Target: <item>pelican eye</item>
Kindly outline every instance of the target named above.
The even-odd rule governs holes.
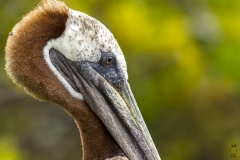
[[[113,57],[112,56],[108,56],[106,59],[106,64],[109,65],[113,63]]]
[[[116,58],[114,54],[109,52],[102,52],[101,54],[101,58],[99,62],[100,65],[105,68],[112,68],[112,69],[116,67]]]

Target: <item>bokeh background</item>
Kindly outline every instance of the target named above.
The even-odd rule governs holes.
[[[240,0],[123,0],[119,1],[105,0],[65,0],[66,4],[71,8],[87,13],[104,23],[114,34],[125,55],[127,61],[131,87],[160,154],[162,160],[224,160],[231,159],[229,150],[234,142],[240,150],[240,23]],[[21,18],[37,5],[38,0],[0,0],[0,160],[74,160],[82,157],[79,133],[73,119],[57,106],[49,102],[38,102],[29,96],[11,82],[4,69],[4,51],[6,40],[11,29]],[[240,152],[236,156],[240,159]]]

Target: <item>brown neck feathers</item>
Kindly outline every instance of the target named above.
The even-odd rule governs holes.
[[[57,38],[65,31],[65,24],[67,20],[69,11],[68,7],[64,3],[57,0],[43,0],[38,7],[25,16],[13,29],[7,41],[6,52],[6,70],[11,79],[18,85],[24,89],[30,95],[40,100],[48,100],[56,103],[66,110],[69,114],[73,116],[80,129],[83,147],[84,157],[85,160],[96,159],[104,159],[123,154],[119,147],[99,119],[84,102],[72,97],[63,85],[52,72],[47,65],[44,59],[43,49],[49,40]]]
[[[43,56],[43,49],[49,40],[59,37],[63,33],[65,29],[65,24],[67,20],[69,10],[65,4],[57,0],[43,0],[38,7],[25,16],[13,29],[7,41],[6,52],[6,70],[11,79],[18,85],[24,88],[26,92],[38,99],[43,100],[51,100],[51,99],[55,93],[56,86],[62,86],[58,84],[50,84],[58,81],[56,78],[47,67]]]

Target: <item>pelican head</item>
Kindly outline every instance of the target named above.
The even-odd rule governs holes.
[[[62,2],[58,0],[43,0],[37,7],[23,18],[12,30],[7,41],[6,52],[6,70],[9,76],[17,85],[21,87],[29,94],[41,101],[52,101],[60,106],[74,118],[80,130],[83,147],[83,153],[84,159],[104,159],[116,157],[124,157],[133,160],[159,160],[160,158],[147,128],[138,107],[127,80],[128,78],[126,63],[124,56],[117,42],[110,31],[101,23],[95,19],[81,12],[70,9]]]

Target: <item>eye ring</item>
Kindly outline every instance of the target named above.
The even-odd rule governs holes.
[[[109,65],[113,63],[113,57],[112,56],[108,56],[106,59],[106,64]]]

